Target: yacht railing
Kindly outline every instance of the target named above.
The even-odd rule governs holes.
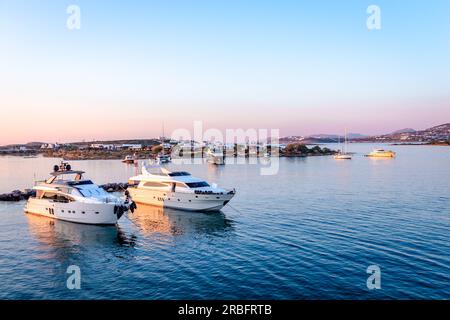
[[[225,190],[225,192],[218,192],[210,191],[198,190],[194,190],[194,193],[197,194],[217,195],[231,194],[235,194],[236,192],[235,188],[234,188],[230,190]]]

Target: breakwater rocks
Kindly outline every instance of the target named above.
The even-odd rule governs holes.
[[[106,184],[98,186],[100,187],[106,191],[109,192],[120,192],[126,190],[128,187],[128,183],[108,183]]]
[[[36,194],[35,190],[27,189],[23,191],[17,190],[15,190],[10,193],[2,194],[0,194],[0,201],[17,201],[26,200],[30,197],[35,196]]]
[[[25,200],[36,195],[36,191],[31,189],[26,189],[23,191],[19,190],[15,190],[9,193],[1,194],[0,195],[0,201],[13,202],[15,202]],[[108,183],[100,186],[102,188],[106,191],[111,193],[112,192],[122,192],[128,188],[128,183]]]

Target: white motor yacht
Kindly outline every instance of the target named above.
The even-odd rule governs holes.
[[[202,179],[197,178],[185,171],[173,172],[160,167],[154,166],[150,168],[142,165],[142,174],[129,179],[129,184],[128,191],[134,202],[190,211],[218,211],[224,207],[235,195],[235,189],[228,190],[212,186]]]
[[[79,223],[92,224],[111,225],[116,224],[122,215],[129,210],[133,211],[136,206],[129,198],[122,199],[109,194],[104,190],[90,180],[83,179],[82,176],[85,172],[72,170],[68,163],[62,162],[60,166],[56,165],[48,180],[39,183],[33,188],[36,192],[36,196],[29,198],[25,208],[26,213],[34,214],[67,221]]]

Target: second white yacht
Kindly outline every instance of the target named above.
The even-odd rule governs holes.
[[[129,178],[129,186],[127,190],[134,202],[159,206],[176,209],[192,211],[218,211],[224,207],[235,195],[235,189],[228,190],[212,186],[203,180],[192,176],[188,173],[184,171],[172,172],[160,167],[155,166],[151,168],[142,165],[142,174]]]

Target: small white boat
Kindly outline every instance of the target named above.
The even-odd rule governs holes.
[[[366,155],[366,157],[377,157],[388,158],[392,158],[396,156],[396,154],[394,151],[381,149],[374,149],[373,151]]]
[[[352,156],[347,152],[348,146],[347,136],[347,132],[345,132],[344,139],[344,145],[341,151],[340,149],[339,151],[335,156],[334,154],[334,159],[339,160],[351,160],[352,158]],[[340,137],[338,137],[338,142],[340,145]]]
[[[129,198],[123,199],[111,195],[90,180],[86,180],[81,177],[85,172],[72,170],[68,163],[62,162],[60,166],[55,166],[50,178],[46,181],[40,182],[33,188],[36,192],[36,196],[29,198],[25,207],[25,212],[61,220],[79,223],[89,224],[112,225],[116,224],[122,215],[129,210],[134,211],[135,205]]]
[[[335,155],[334,154],[334,159],[339,160],[350,160],[353,158],[349,155],[347,154],[343,154],[339,153]]]
[[[235,189],[229,190],[220,188],[211,185],[202,179],[197,178],[184,171],[172,172],[158,166],[154,166],[149,168],[143,165],[141,175],[136,176],[129,178],[129,184],[128,191],[134,202],[181,210],[196,211],[218,211],[224,207],[235,195]]]
[[[156,160],[157,165],[158,164],[165,164],[171,162],[171,158],[170,155],[162,154],[158,154],[158,155],[155,160]]]
[[[128,155],[121,161],[124,163],[130,164],[134,164],[136,161],[136,157],[135,155],[131,156],[132,155]]]
[[[225,157],[223,153],[216,152],[209,150],[208,150],[207,154],[206,152],[207,159],[206,161],[211,164],[218,165],[224,165],[225,163]]]

